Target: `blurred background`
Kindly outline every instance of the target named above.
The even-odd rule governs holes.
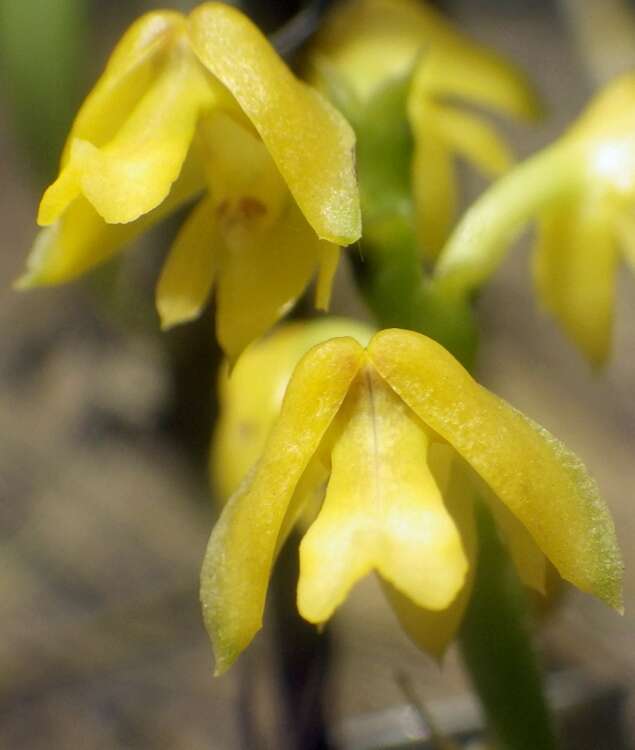
[[[151,304],[154,279],[177,220],[144,238],[140,248],[78,284],[23,294],[12,291],[34,237],[36,208],[42,190],[55,171],[59,150],[75,109],[96,78],[117,38],[137,15],[156,6],[146,1],[52,0],[0,0],[0,573],[0,748],[219,749],[285,747],[289,720],[275,679],[276,625],[267,626],[235,668],[222,678],[212,677],[212,657],[198,605],[198,570],[215,513],[206,477],[206,450],[214,412],[214,374],[218,359],[209,319],[161,337]],[[620,278],[614,354],[606,372],[595,374],[535,305],[529,282],[527,239],[511,255],[479,301],[483,334],[478,374],[485,384],[563,439],[588,464],[613,512],[626,561],[626,614],[622,618],[586,596],[570,592],[562,606],[545,621],[539,641],[549,673],[565,676],[554,681],[554,702],[563,706],[608,699],[597,712],[581,711],[579,727],[589,721],[606,743],[587,746],[617,748],[618,723],[635,738],[635,510],[633,503],[635,440],[635,300],[633,276]],[[359,586],[332,621],[324,714],[334,743],[344,748],[392,747],[424,732],[402,679],[404,674],[446,732],[477,723],[456,654],[452,651],[441,668],[418,652],[399,630],[373,579]],[[509,56],[528,71],[546,101],[547,118],[534,128],[501,124],[521,157],[554,139],[581,109],[596,86],[585,47],[575,44],[565,2],[454,0],[441,5],[467,32]],[[261,1],[249,6],[268,32],[277,28],[299,4]],[[332,312],[364,315],[345,266],[341,270]],[[466,170],[464,200],[468,204],[484,185]],[[188,11],[196,3],[167,1],[160,5]],[[605,0],[573,0],[590,7]]]

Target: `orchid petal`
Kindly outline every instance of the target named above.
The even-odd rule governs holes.
[[[269,437],[260,461],[226,506],[211,535],[201,574],[201,598],[206,626],[214,645],[217,674],[225,671],[249,643],[261,626],[265,597],[278,540],[292,496],[304,472],[343,401],[364,357],[364,350],[352,338],[338,338],[313,348],[299,363],[289,384],[278,420]]]
[[[160,69],[157,59],[167,48],[174,36],[183,25],[184,19],[181,14],[169,11],[154,11],[146,14],[133,23],[115,47],[101,76],[80,108],[69,134],[62,159],[63,166],[69,161],[71,145],[76,138],[87,141],[98,147],[102,147],[114,137],[138,102],[151,86]]]
[[[429,107],[411,114],[410,118],[413,130],[415,144],[412,167],[414,201],[415,201],[418,237],[425,256],[430,260],[436,257],[446,241],[454,222],[458,203],[456,179],[452,155],[438,132],[434,118],[436,113]]]
[[[166,329],[198,317],[209,298],[218,260],[217,255],[220,243],[217,231],[213,202],[210,197],[206,197],[196,206],[179,231],[162,269],[156,291],[156,306],[161,319],[161,328]]]
[[[442,492],[447,509],[458,529],[468,563],[468,568],[464,585],[452,603],[445,609],[436,611],[417,606],[411,599],[400,592],[392,585],[382,580],[383,590],[401,625],[405,632],[417,646],[438,659],[442,658],[447,648],[457,634],[472,593],[474,577],[477,561],[477,540],[472,497],[474,491],[452,449],[442,443],[431,445],[430,462]],[[439,479],[439,463],[444,464],[445,479]]]
[[[236,9],[222,3],[205,3],[193,11],[188,20],[189,35],[192,46],[201,62],[233,95],[258,132],[309,223],[320,238],[339,244],[349,244],[357,240],[361,234],[360,211],[354,164],[354,134],[348,123],[321,95],[296,79],[255,25]]]
[[[286,312],[304,290],[316,269],[323,242],[318,239],[295,203],[289,202],[287,208],[273,226],[262,232],[244,232],[233,238],[232,246],[225,246],[218,277],[216,323],[218,340],[230,360],[234,361],[248,344],[262,334]]]
[[[482,119],[450,106],[438,107],[435,114],[437,128],[440,136],[451,150],[478,168],[485,176],[494,177],[503,173],[509,169],[513,162],[513,156],[508,146],[498,135],[494,127]]]
[[[212,98],[211,90],[194,60],[184,55],[165,68],[113,139],[101,149],[86,140],[76,139],[72,142],[68,169],[77,172],[82,193],[107,223],[127,223],[136,219],[160,205],[169,193],[172,185],[178,177],[194,136],[194,130],[200,114],[210,105]],[[45,221],[51,221],[46,192],[40,209]],[[55,182],[49,190],[55,190]]]
[[[552,208],[539,222],[539,237],[534,257],[534,275],[537,291],[544,307],[555,316],[567,333],[593,363],[599,366],[605,362],[609,354],[615,302],[616,273],[618,256],[614,233],[614,215],[607,201],[589,199],[567,204],[560,204]]]
[[[190,154],[176,182],[167,198],[160,206],[133,222],[125,224],[107,224],[84,197],[78,197],[52,226],[40,230],[27,261],[27,270],[15,284],[22,289],[57,284],[71,281],[112,257],[124,247],[175,210],[193,199],[203,189],[204,179],[196,154]]]
[[[331,475],[322,509],[300,544],[300,577],[298,587],[298,608],[304,618],[315,623],[325,622],[358,580],[373,570],[420,606],[436,610],[447,608],[464,584],[467,563],[459,535],[426,462],[430,441],[430,434],[370,366],[359,372],[333,428],[338,434],[334,440]]]

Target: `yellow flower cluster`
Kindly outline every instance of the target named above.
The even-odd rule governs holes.
[[[423,647],[439,655],[457,630],[470,595],[477,551],[474,510],[477,499],[487,504],[523,582],[543,592],[548,560],[565,580],[621,608],[621,563],[612,521],[582,463],[552,436],[480,386],[442,346],[417,333],[392,328],[378,333],[340,321],[292,327],[239,354],[284,314],[317,273],[316,305],[326,309],[341,247],[360,239],[361,225],[352,127],[321,94],[295,78],[255,26],[233,7],[211,1],[186,16],[165,10],[143,16],[124,36],[76,118],[63,153],[59,175],[43,196],[38,219],[43,226],[18,285],[23,288],[69,281],[101,263],[178,207],[197,201],[174,241],[157,285],[156,304],[164,328],[196,318],[215,289],[217,338],[234,368],[231,381],[225,372],[220,393],[224,409],[215,438],[214,462],[221,494],[232,494],[210,539],[202,572],[202,602],[220,673],[228,668],[260,628],[269,578],[277,552],[301,516],[309,524],[300,546],[299,611],[312,624],[326,621],[360,578],[375,570],[404,628]],[[536,256],[536,278],[542,297],[594,361],[606,355],[618,237],[635,258],[635,135],[635,77],[627,76],[608,89],[563,140],[503,179],[470,211],[439,260],[437,284],[449,294],[468,294],[492,271],[511,238],[531,216],[539,217],[541,238]],[[314,59],[324,81],[344,85],[362,110],[386,86],[401,78],[408,83],[407,112],[413,142],[412,191],[421,243],[433,256],[449,234],[456,202],[452,158],[461,154],[492,175],[509,166],[510,153],[489,125],[455,105],[454,100],[486,105],[518,117],[533,117],[537,105],[522,75],[494,55],[464,38],[432,10],[412,0],[351,0],[326,23],[314,45]]]
[[[43,196],[38,219],[46,227],[38,237],[19,287],[58,283],[74,278],[111,256],[155,222],[191,200],[199,199],[176,239],[157,286],[157,306],[164,328],[194,318],[200,313],[215,285],[218,340],[232,360],[286,311],[318,270],[317,305],[326,308],[340,247],[360,238],[360,213],[354,167],[354,135],[343,117],[318,93],[294,77],[256,27],[244,15],[223,3],[206,3],[186,17],[168,11],[151,13],[138,20],[118,44],[104,73],[78,113],[65,147],[59,176]]]

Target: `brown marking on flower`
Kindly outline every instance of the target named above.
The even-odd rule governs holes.
[[[245,196],[235,199],[227,198],[217,205],[216,212],[218,220],[227,231],[239,225],[247,226],[256,222],[267,214],[267,207],[263,202],[256,198],[251,196]]]
[[[267,213],[267,209],[266,205],[256,198],[248,196],[244,196],[238,203],[238,213],[242,214],[246,220],[254,219],[260,217],[261,217]]]

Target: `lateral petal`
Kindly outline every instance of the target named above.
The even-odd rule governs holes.
[[[230,240],[226,238],[218,274],[216,324],[219,343],[231,361],[235,361],[246,346],[263,333],[284,314],[305,289],[318,264],[324,242],[319,240],[294,202],[289,200],[286,208],[275,223],[263,231],[238,231]]]
[[[70,163],[81,173],[81,191],[107,223],[126,223],[134,220],[156,207],[166,198],[179,174],[193,139],[195,126],[200,115],[213,101],[212,91],[195,60],[186,54],[174,55],[174,60],[169,63],[113,139],[102,150],[87,141],[76,139],[72,145]]]
[[[156,305],[161,321],[161,328],[166,329],[178,324],[192,320],[199,316],[210,295],[217,264],[217,255],[221,241],[216,230],[216,222],[213,201],[208,195],[193,210],[179,231],[162,269],[156,289]]]
[[[456,179],[452,155],[438,132],[435,108],[426,107],[415,110],[410,108],[410,120],[414,137],[414,149],[412,166],[413,190],[416,212],[417,232],[424,255],[428,260],[434,260],[445,243],[450,233],[455,219],[458,201]]]
[[[535,285],[542,304],[559,322],[567,333],[594,365],[602,365],[607,359],[610,349],[615,300],[616,275],[618,256],[614,233],[614,215],[608,202],[594,197],[555,207],[539,221],[539,237],[535,250],[533,266]]]
[[[71,144],[77,138],[88,141],[100,148],[111,140],[155,79],[160,67],[156,57],[167,50],[184,24],[184,17],[179,13],[168,11],[156,11],[145,14],[132,24],[115,47],[101,76],[81,106],[69,134],[62,159],[62,164],[66,164],[70,155]]]
[[[444,44],[433,47],[428,55],[424,55],[415,75],[413,89],[421,95],[442,98],[456,97],[489,107],[516,118],[530,120],[536,119],[540,114],[541,108],[537,96],[526,75],[518,68],[491,50],[477,44],[466,38],[457,36],[453,39],[447,38]]]
[[[72,126],[63,151],[59,176],[45,192],[40,205],[38,223],[44,226],[51,225],[80,193],[80,172],[71,162],[72,145],[79,139],[100,148],[114,138],[131,113],[153,84],[161,67],[157,61],[157,56],[166,50],[170,40],[183,21],[183,17],[177,13],[164,11],[145,14],[130,27],[114,50],[102,75],[82,105]]]
[[[201,574],[201,598],[205,623],[214,647],[217,674],[225,671],[249,643],[260,628],[268,582],[281,528],[292,496],[300,479],[343,401],[364,356],[364,349],[351,338],[336,338],[311,349],[298,364],[287,389],[280,416],[272,430],[260,460],[252,472],[229,501],[211,535]]]
[[[107,224],[83,196],[76,198],[64,213],[52,226],[40,230],[27,261],[27,270],[16,283],[17,288],[24,289],[38,286],[53,285],[70,281],[110,258],[126,245],[199,193],[205,183],[196,155],[192,154],[187,160],[179,178],[165,201],[155,209],[137,220],[126,224]]]
[[[296,79],[255,25],[245,16],[230,6],[219,3],[205,3],[191,13],[188,26],[190,41],[201,62],[233,95],[260,135],[310,225],[321,238],[339,244],[347,245],[357,240],[362,232],[358,193],[354,163],[354,134],[347,122],[320,94]]]
[[[491,488],[497,496],[522,523],[562,576],[582,590],[593,594],[617,609],[622,607],[622,563],[611,515],[600,497],[596,484],[577,457],[551,435],[476,383],[462,366],[439,344],[417,333],[393,329],[376,334],[368,349],[369,356],[379,372],[422,421],[449,442]]]
[[[321,248],[318,274],[316,285],[315,298],[315,307],[324,311],[328,311],[330,304],[333,283],[340,259],[341,251],[339,246],[326,242],[322,242],[320,248]]]
[[[456,153],[478,168],[486,176],[496,177],[511,167],[514,158],[508,146],[498,135],[494,127],[483,119],[453,107],[444,105],[437,108],[437,125],[439,133],[448,146]]]
[[[430,441],[430,433],[369,365],[360,371],[338,416],[331,461],[331,475],[322,509],[300,544],[300,575],[298,587],[298,608],[304,618],[313,623],[325,622],[358,580],[373,570],[420,606],[438,610],[448,606],[463,586],[467,565],[459,534],[445,507],[438,487],[427,464]]]
[[[547,570],[548,562],[546,556],[534,540],[529,532],[514,514],[501,502],[487,485],[481,482],[479,488],[479,494],[487,506],[491,513],[500,536],[514,565],[519,578],[523,584],[543,595],[547,596]]]

